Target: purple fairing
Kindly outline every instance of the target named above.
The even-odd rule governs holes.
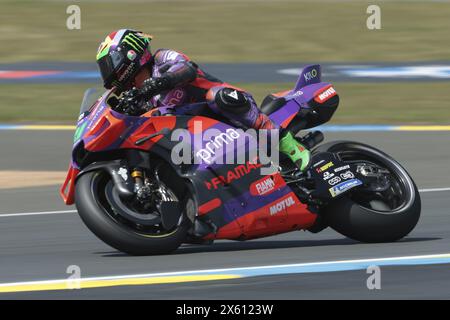
[[[198,164],[197,170],[206,170],[209,168],[215,168],[220,167],[228,162],[235,164],[242,164],[256,159],[249,159],[250,155],[258,156],[258,142],[255,136],[241,129],[237,129],[229,125],[219,122],[205,130],[202,126],[202,122],[200,118],[198,122],[194,121],[193,124],[194,127],[182,132],[176,132],[171,138],[172,141],[182,141],[190,145],[190,149],[194,157],[195,164]]]
[[[309,103],[316,95],[317,91],[330,85],[330,83],[321,82],[321,69],[320,65],[310,65],[303,68],[294,89],[284,96],[283,96],[286,101],[286,105],[277,110],[270,115],[271,120],[279,125],[280,125],[294,114],[305,108],[309,108]]]
[[[235,197],[228,200],[224,203],[224,207],[227,209],[222,212],[230,212],[231,214],[224,215],[225,222],[230,223],[236,219],[241,217],[248,213],[255,211],[287,195],[293,191],[288,185],[282,187],[267,195],[263,196],[256,197],[248,191]]]
[[[123,141],[129,137],[140,125],[148,119],[144,117],[124,115],[111,109],[108,105],[106,101],[112,92],[112,90],[108,90],[97,100],[91,108],[91,112],[86,112],[84,117],[80,119],[77,124],[77,129],[75,134],[73,148],[72,147],[73,153],[79,147],[80,143],[84,143],[84,145],[95,139],[105,131],[108,127],[108,123],[106,122],[97,130],[95,134],[86,135],[87,132],[92,129],[103,116],[106,109],[109,109],[111,115],[118,119],[125,121],[127,127],[131,128],[128,132],[128,134],[122,136],[123,139],[116,141],[109,146],[108,146],[107,150],[117,149]],[[75,160],[73,160],[72,164],[75,168],[79,167]]]
[[[297,103],[295,99],[291,99],[293,100],[286,101],[288,102],[282,107],[271,114],[269,116],[271,120],[279,126],[281,126],[283,122],[289,118],[294,114],[298,113],[300,109],[300,107]]]

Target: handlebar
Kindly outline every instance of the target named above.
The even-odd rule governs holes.
[[[154,107],[150,102],[150,98],[148,94],[148,90],[144,87],[140,89],[134,87],[129,90],[122,93],[119,99],[112,97],[107,101],[115,111],[122,113],[127,115],[136,116],[140,115],[150,110]]]

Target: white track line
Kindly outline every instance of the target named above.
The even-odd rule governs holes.
[[[423,193],[432,192],[441,192],[450,191],[450,188],[431,188],[427,189],[419,189],[419,192]]]
[[[16,213],[0,214],[0,218],[5,217],[14,217],[27,216],[46,215],[60,214],[73,213],[77,213],[77,210],[65,210],[63,211],[50,211],[38,212],[20,213]]]
[[[337,265],[360,264],[401,266],[416,265],[421,265],[420,260],[435,259],[443,259],[448,260],[450,253],[437,254],[410,256],[386,257],[350,260],[323,261],[319,262],[313,262],[289,264],[271,265],[253,266],[210,269],[191,270],[156,273],[132,274],[108,276],[101,276],[81,278],[80,281],[84,282],[91,281],[116,280],[139,278],[162,277],[167,277],[206,274],[232,274],[239,275],[243,277],[249,277],[257,275],[267,275],[282,274],[284,273],[275,271],[278,270],[292,268],[313,267],[319,267],[329,265]],[[64,283],[69,280],[66,278],[64,279],[41,280],[7,283],[0,283],[0,288],[5,287],[28,285],[40,285],[60,283]],[[251,271],[263,271],[258,274],[252,274]],[[441,264],[440,260],[429,264]],[[330,271],[318,270],[317,272],[332,272]],[[341,271],[339,269],[335,271]],[[262,270],[268,270],[265,272]]]
[[[49,211],[39,212],[19,213],[12,213],[0,214],[0,218],[7,217],[17,217],[26,216],[47,215],[60,214],[73,213],[77,213],[77,210],[64,210],[62,211]],[[431,188],[427,189],[419,189],[419,192],[424,193],[437,192],[441,192],[450,191],[450,188]]]

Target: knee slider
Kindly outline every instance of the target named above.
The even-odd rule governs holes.
[[[247,113],[251,107],[251,103],[244,93],[238,90],[231,88],[221,88],[217,93],[215,97],[215,102],[217,107],[227,112],[238,114]]]

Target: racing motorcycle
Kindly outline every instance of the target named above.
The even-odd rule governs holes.
[[[267,95],[260,108],[282,127],[297,134],[299,141],[312,150],[311,164],[306,172],[301,172],[275,148],[266,152],[279,153],[279,162],[263,161],[261,156],[253,157],[259,144],[247,143],[257,137],[248,135],[244,149],[234,144],[245,132],[211,110],[203,103],[188,104],[175,108],[168,106],[150,108],[140,115],[120,104],[114,88],[106,92],[91,105],[89,101],[93,90],[85,92],[74,138],[72,157],[66,179],[59,192],[67,205],[75,203],[81,219],[95,235],[109,245],[123,252],[134,255],[165,254],[174,251],[183,243],[207,244],[219,239],[248,240],[299,230],[307,230],[315,233],[330,227],[345,236],[361,242],[389,242],[399,240],[411,232],[418,222],[421,209],[421,202],[417,187],[407,171],[393,158],[372,146],[352,141],[335,141],[322,144],[324,137],[321,132],[309,130],[329,121],[339,104],[339,97],[332,84],[321,81],[321,65],[310,65],[303,69],[293,90]],[[240,163],[215,161],[219,154],[235,155],[239,152],[245,156]],[[174,161],[173,151],[181,145],[184,162]],[[197,143],[191,142],[212,128],[215,134]],[[188,133],[186,139],[174,139],[174,134],[179,128]],[[261,173],[269,167],[273,169],[270,173]],[[201,131],[194,128],[200,123]],[[299,134],[303,130],[309,131],[305,134]]]

